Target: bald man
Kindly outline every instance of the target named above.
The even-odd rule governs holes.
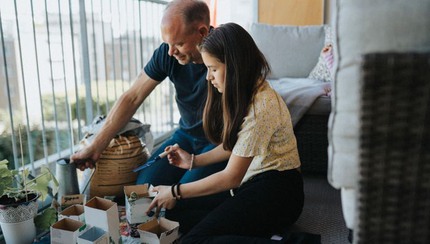
[[[122,94],[109,113],[103,127],[92,143],[70,157],[72,161],[83,162],[77,166],[82,170],[86,168],[92,168],[113,137],[126,125],[146,98],[155,88],[168,77],[176,89],[176,100],[181,117],[179,121],[179,127],[169,139],[164,142],[148,161],[152,159],[163,151],[167,146],[177,144],[183,149],[192,154],[201,154],[216,147],[206,139],[202,124],[202,116],[207,94],[206,68],[203,62],[198,47],[203,38],[207,36],[212,27],[210,25],[209,9],[206,3],[200,0],[174,0],[168,4],[164,11],[161,23],[161,31],[163,42],[154,52],[152,57],[138,76],[132,87]],[[178,168],[169,164],[168,159],[164,158],[139,172],[137,184],[149,183],[153,185],[170,185],[198,180],[225,168],[227,162],[197,168],[190,171]],[[175,207],[171,210],[166,211],[166,217],[180,222],[182,232],[187,232],[197,222],[226,198],[229,194],[225,192],[211,196],[193,199],[185,199],[178,201]],[[187,216],[182,215],[187,211]]]

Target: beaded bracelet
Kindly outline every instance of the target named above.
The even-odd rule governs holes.
[[[191,154],[191,160],[190,164],[189,171],[191,171],[193,167],[194,159],[195,155],[193,154]]]

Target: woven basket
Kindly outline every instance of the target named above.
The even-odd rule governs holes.
[[[132,170],[147,161],[148,153],[145,146],[137,136],[122,136],[112,139],[110,144],[101,155],[100,158],[96,164],[95,172],[90,184],[90,198],[97,196],[99,197],[110,196],[120,197],[124,196],[123,186],[128,185],[134,185],[137,178],[137,173],[133,172]]]
[[[361,92],[361,122],[359,178],[358,207],[358,223],[354,231],[354,243],[430,243],[430,54],[406,53],[384,53],[364,55],[362,69]]]

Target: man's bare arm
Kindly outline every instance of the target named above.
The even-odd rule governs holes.
[[[97,161],[103,151],[109,144],[112,138],[116,136],[117,132],[121,129],[128,123],[139,107],[160,82],[151,79],[143,70],[136,79],[133,85],[125,92],[121,95],[107,116],[105,123],[98,134],[94,138],[93,142],[81,151],[71,156],[71,160],[79,163],[79,168],[83,170],[83,169],[88,167],[92,168],[95,161]]]
[[[103,145],[103,149],[108,145],[110,141],[116,134],[116,133],[126,125],[146,98],[154,89],[154,88],[160,83],[150,78],[142,71],[137,78],[133,85],[124,93],[120,96],[118,100],[112,108],[107,117],[104,125],[101,130],[99,134],[95,137],[94,142],[100,145]]]

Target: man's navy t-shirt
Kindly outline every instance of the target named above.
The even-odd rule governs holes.
[[[175,87],[176,91],[176,100],[181,117],[179,123],[180,127],[194,136],[199,137],[205,137],[202,127],[202,115],[207,95],[206,68],[204,64],[198,64],[190,63],[186,65],[180,65],[175,58],[168,55],[168,44],[162,43],[159,48],[155,50],[153,56],[144,68],[145,73],[151,78],[159,82],[163,81],[167,76],[171,80]]]

